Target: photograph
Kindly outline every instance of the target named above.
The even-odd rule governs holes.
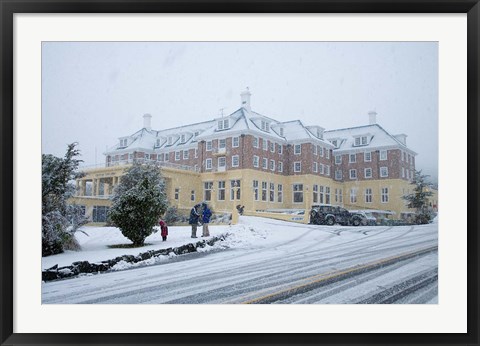
[[[41,240],[41,305],[90,304],[342,304],[439,305],[439,218],[446,212],[439,203],[439,41],[282,41],[45,41],[41,42]]]

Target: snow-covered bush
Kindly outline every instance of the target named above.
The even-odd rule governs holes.
[[[81,160],[76,159],[80,152],[76,148],[77,143],[73,143],[68,145],[64,158],[59,158],[52,155],[42,155],[42,256],[46,256],[63,252],[67,243],[70,247],[76,247],[75,242],[74,234],[78,229],[78,227],[72,227],[71,218],[73,209],[67,205],[67,200],[74,195],[75,188],[72,182],[74,179],[79,177],[83,174],[76,171]]]
[[[111,220],[121,231],[123,235],[132,241],[135,246],[143,246],[145,238],[153,233],[160,217],[167,209],[168,203],[165,191],[165,183],[160,173],[160,169],[156,165],[150,164],[146,164],[134,163],[126,172],[115,189],[112,198],[112,206],[109,210],[108,216]]]
[[[168,207],[163,218],[167,225],[171,225],[176,223],[180,221],[182,221],[182,215],[179,214],[178,209],[176,206],[172,206]]]

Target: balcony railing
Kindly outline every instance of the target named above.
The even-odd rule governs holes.
[[[199,169],[192,166],[185,165],[172,163],[168,162],[153,160],[140,158],[138,159],[134,159],[111,161],[105,164],[87,165],[79,167],[79,170],[83,171],[94,170],[100,168],[105,168],[121,166],[126,166],[130,165],[134,162],[143,163],[149,163],[158,165],[160,167],[166,167],[183,170],[195,172],[199,172]]]

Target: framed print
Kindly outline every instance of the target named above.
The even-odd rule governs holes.
[[[135,2],[1,1],[1,79],[2,83],[1,244],[1,345],[39,344],[148,345],[187,344],[412,344],[478,345],[478,202],[478,187],[479,1],[310,1],[233,1]]]

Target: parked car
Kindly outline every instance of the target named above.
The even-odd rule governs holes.
[[[362,214],[358,213],[352,213],[342,207],[325,205],[313,205],[310,214],[310,223],[323,225],[324,224],[329,225],[333,225],[337,223],[343,225],[349,225],[358,226],[362,224],[364,225],[367,223],[366,216]]]
[[[373,214],[372,212],[363,210],[350,210],[350,213],[358,214],[362,216],[362,225],[366,225],[373,226],[377,225],[377,219]]]

